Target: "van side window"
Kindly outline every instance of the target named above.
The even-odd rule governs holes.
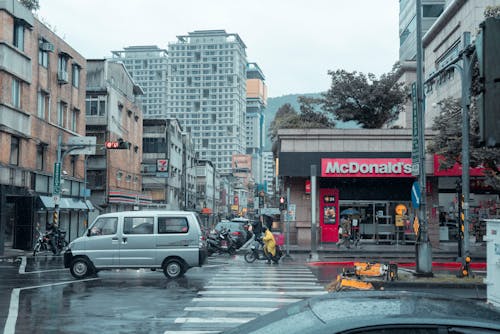
[[[124,217],[123,230],[123,234],[153,234],[154,218],[152,217]]]
[[[118,220],[117,217],[107,217],[103,218],[99,218],[92,227],[90,231],[90,236],[105,235],[109,235],[116,234],[117,228],[117,224]]]
[[[162,234],[183,233],[187,233],[189,229],[188,220],[184,217],[158,217],[158,233]]]

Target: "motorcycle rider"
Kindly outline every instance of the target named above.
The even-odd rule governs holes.
[[[276,243],[275,239],[273,235],[267,226],[264,226],[263,229],[264,235],[263,239],[264,245],[263,249],[265,254],[267,258],[267,263],[270,264],[272,260],[275,264],[276,262],[277,265],[278,261],[276,257]]]
[[[46,226],[47,235],[49,238],[49,243],[51,251],[55,254],[57,253],[57,247],[58,229],[56,225],[57,224],[51,223],[53,224],[47,223]]]

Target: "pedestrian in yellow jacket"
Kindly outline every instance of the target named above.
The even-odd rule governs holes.
[[[270,263],[272,258],[276,263],[277,261],[273,259],[276,255],[276,243],[273,235],[270,230],[266,227],[263,228],[264,232],[264,236],[262,240],[263,240],[264,244],[264,252],[269,261],[266,262]]]

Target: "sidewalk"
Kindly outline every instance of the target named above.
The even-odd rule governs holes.
[[[323,243],[319,244],[317,250],[319,261],[331,261],[345,259],[370,260],[374,261],[381,260],[396,260],[404,262],[415,261],[416,255],[416,248],[414,244],[376,244],[372,242],[362,240],[358,247],[352,247],[348,249],[344,247],[338,248],[335,243]],[[441,242],[439,248],[432,248],[432,257],[433,261],[446,262],[456,262],[458,255],[458,249],[457,242]],[[470,255],[473,262],[486,262],[486,242],[476,243],[472,239],[469,248]],[[302,247],[295,245],[290,245],[290,254],[311,254],[311,247]]]

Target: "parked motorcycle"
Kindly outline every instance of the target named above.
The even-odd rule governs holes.
[[[43,234],[37,226],[36,230],[37,234],[37,239],[33,251],[33,256],[36,256],[37,253],[50,250],[54,254],[59,254],[62,250],[68,246],[68,242],[65,239],[66,231],[58,230],[55,232],[47,231]],[[51,243],[51,239],[54,239],[54,243]]]
[[[261,238],[256,238],[255,240],[250,247],[250,249],[244,256],[245,261],[248,263],[252,263],[257,260],[268,260],[264,252],[264,243]],[[272,259],[273,263],[278,263],[278,262],[282,256],[282,252],[280,247],[276,244],[276,254]]]
[[[230,234],[230,230],[226,229],[221,229],[220,231],[214,234],[213,233],[208,236],[207,241],[208,254],[211,255],[214,253],[228,253],[232,255],[236,253],[236,242]]]

